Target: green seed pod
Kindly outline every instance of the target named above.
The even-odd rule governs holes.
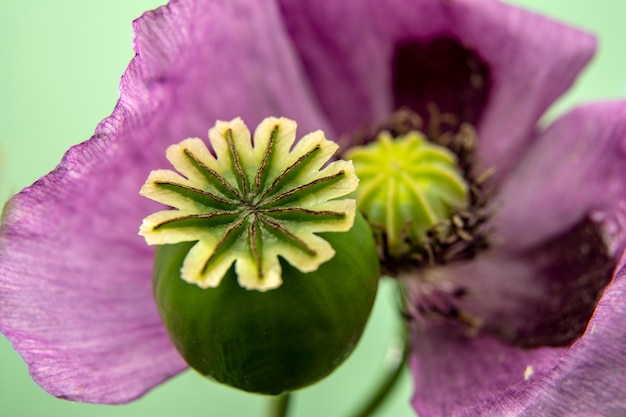
[[[467,208],[469,201],[469,187],[457,165],[457,159],[454,153],[442,146],[429,142],[421,132],[412,131],[405,135],[395,138],[385,131],[378,135],[377,140],[365,146],[353,148],[346,155],[353,161],[357,175],[361,180],[355,193],[358,203],[358,208],[372,224],[384,231],[385,249],[392,256],[410,256],[414,245],[420,245],[426,236],[427,231],[436,225],[445,226],[445,221],[451,218],[455,209]]]
[[[282,260],[283,283],[279,288],[266,292],[250,291],[238,286],[232,267],[217,288],[203,289],[180,280],[180,267],[191,245],[188,243],[158,247],[154,277],[154,291],[160,313],[172,340],[189,365],[201,373],[218,381],[246,391],[268,394],[277,394],[306,386],[328,375],[352,352],[365,326],[374,301],[379,274],[374,242],[369,227],[359,215],[349,232],[322,234],[336,251],[336,255],[313,272],[302,273]]]
[[[191,367],[216,380],[247,391],[269,394],[276,394],[306,386],[326,376],[342,362],[354,348],[364,328],[375,298],[379,269],[376,247],[369,225],[356,212],[356,201],[345,197],[356,189],[358,181],[351,163],[343,160],[328,162],[338,146],[325,139],[321,131],[314,132],[295,142],[295,123],[289,120],[270,118],[260,124],[252,139],[249,131],[240,119],[218,123],[209,132],[212,151],[199,139],[188,139],[167,149],[167,157],[178,172],[163,170],[153,171],[140,191],[142,195],[175,208],[157,212],[145,218],[139,232],[149,244],[157,245],[154,275],[154,291],[159,311],[174,344]]]

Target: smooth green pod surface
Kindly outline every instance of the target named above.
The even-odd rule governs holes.
[[[238,285],[236,276],[232,267],[218,287],[203,289],[180,279],[181,264],[193,243],[157,246],[154,276],[154,291],[159,311],[173,343],[190,366],[201,373],[218,381],[246,391],[274,395],[300,388],[315,382],[330,374],[354,349],[364,329],[375,299],[379,275],[379,263],[371,230],[361,216],[357,215],[354,225],[348,232],[320,233],[332,246],[337,254],[313,272],[303,273],[281,260],[283,284],[278,288],[265,292],[244,289]]]

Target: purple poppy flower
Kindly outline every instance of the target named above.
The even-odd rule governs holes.
[[[214,122],[240,116],[251,126],[272,114],[297,119],[301,133],[323,128],[329,138],[352,134],[365,124],[383,121],[400,106],[408,106],[427,118],[430,104],[476,127],[478,134],[477,158],[483,167],[496,167],[500,190],[490,222],[503,242],[470,262],[422,270],[406,286],[417,309],[425,277],[463,288],[464,296],[453,296],[453,306],[480,320],[482,325],[474,334],[454,320],[432,319],[412,334],[412,367],[416,384],[414,404],[421,416],[480,415],[623,415],[624,357],[626,334],[620,325],[625,315],[623,270],[625,183],[622,166],[626,158],[626,103],[588,105],[568,114],[540,135],[536,123],[546,109],[566,90],[593,54],[595,43],[591,36],[497,2],[484,0],[399,0],[347,2],[302,0],[213,2],[180,0],[145,15],[135,23],[135,57],[122,78],[119,103],[111,116],[101,123],[92,139],[69,150],[58,168],[13,198],[5,211],[0,239],[0,329],[27,361],[34,379],[53,395],[78,401],[114,403],[128,402],[187,367],[170,342],[156,310],[151,291],[152,251],[136,233],[142,218],[158,209],[137,194],[149,171],[166,166],[165,147],[188,137],[203,136]]]

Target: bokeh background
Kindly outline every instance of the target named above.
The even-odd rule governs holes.
[[[110,114],[117,99],[117,86],[119,78],[133,55],[131,22],[144,11],[160,6],[166,0],[0,0],[0,203],[54,168],[67,148],[89,138],[98,122]],[[57,399],[47,394],[30,379],[26,365],[4,337],[0,336],[0,417],[50,416],[72,417],[111,416],[155,417],[164,416],[240,417],[265,415],[266,397],[246,394],[211,382],[188,370],[130,405],[110,406],[79,404]],[[626,98],[626,58],[624,54],[626,2],[619,0],[596,0],[592,2],[573,2],[569,0],[510,0],[515,4],[537,11],[591,31],[599,37],[600,47],[596,57],[573,89],[554,106],[546,116],[547,121],[584,100]],[[348,416],[374,386],[393,350],[388,349],[397,333],[396,300],[392,286],[385,282],[379,296],[373,318],[356,353],[329,378],[296,394],[292,417]],[[400,387],[377,415],[395,417],[416,416],[410,407],[411,387],[409,375],[405,372]]]

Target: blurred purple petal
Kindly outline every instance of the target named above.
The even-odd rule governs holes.
[[[563,235],[556,236],[532,249],[521,252],[508,252],[505,247],[500,247],[470,262],[459,263],[424,270],[420,274],[428,274],[463,291],[462,297],[451,299],[456,309],[480,321],[480,331],[488,333],[510,344],[525,348],[541,346],[567,346],[582,335],[602,293],[611,280],[617,260],[606,249],[597,224],[589,219],[584,219],[580,223]]]
[[[511,249],[523,249],[569,228],[585,216],[591,214],[605,223],[605,231],[614,251],[619,252],[626,246],[626,220],[624,212],[626,205],[626,176],[624,170],[626,163],[626,102],[608,102],[586,105],[574,110],[559,119],[539,137],[534,145],[524,157],[523,161],[504,186],[498,200],[502,207],[496,218],[498,235],[503,239],[506,246]]]
[[[147,14],[135,23],[135,46],[137,55],[122,78],[119,103],[111,116],[99,126],[92,140],[70,149],[57,169],[13,198],[5,212],[0,241],[0,328],[29,364],[34,379],[55,396],[88,402],[115,403],[130,401],[186,367],[170,343],[154,306],[151,288],[152,252],[137,234],[139,223],[154,207],[137,194],[150,169],[164,166],[164,147],[189,136],[204,136],[217,119],[229,119],[238,115],[253,124],[270,115],[283,115],[298,119],[301,129],[313,130],[326,126],[309,98],[275,6],[251,1],[227,2],[177,2]]]
[[[626,163],[626,102],[586,105],[564,116],[540,136],[509,179],[499,197],[501,207],[496,213],[497,233],[504,237],[502,244],[475,261],[460,265],[451,265],[434,272],[455,285],[468,290],[455,307],[482,321],[481,335],[467,335],[468,330],[458,327],[433,325],[429,330],[415,333],[413,366],[417,383],[414,403],[421,416],[488,415],[498,408],[512,416],[557,416],[580,412],[618,417],[626,414],[626,403],[622,394],[624,379],[621,375],[626,364],[618,346],[624,346],[625,332],[618,325],[626,311],[618,300],[624,298],[624,260],[615,268],[626,245],[626,182],[624,174]],[[562,348],[519,349],[549,345],[566,346]],[[458,399],[450,405],[449,398]]]
[[[527,384],[526,377],[530,372],[537,373],[552,366],[553,361],[565,349],[547,348],[532,350],[519,349],[486,335],[475,336],[462,334],[457,327],[435,326],[414,336],[411,342],[413,353],[410,359],[411,368],[413,372],[415,388],[412,403],[421,417],[482,416],[514,416],[524,407],[521,402],[510,401],[502,413],[488,413],[502,398],[507,398],[517,386]]]
[[[589,35],[536,15],[495,1],[475,0],[409,0],[340,2],[329,0],[306,1],[300,0],[281,0],[281,9],[313,88],[330,121],[338,133],[351,133],[365,123],[377,122],[386,118],[394,108],[392,85],[394,55],[400,44],[408,41],[427,42],[442,38],[451,38],[475,53],[477,58],[487,65],[492,86],[479,126],[480,152],[485,167],[496,166],[502,177],[515,163],[531,140],[537,121],[542,114],[571,84],[595,51],[595,40]],[[441,96],[429,98],[437,104]]]
[[[626,343],[626,333],[623,328],[626,312],[623,300],[626,295],[626,271],[623,258],[612,285],[607,289],[584,335],[570,348],[557,348],[519,349],[488,336],[464,336],[456,328],[434,327],[414,337],[411,364],[415,378],[416,389],[413,403],[421,417],[458,416],[503,416],[520,417],[593,416],[616,417],[626,415],[626,401],[623,391],[626,381],[626,359],[622,351]]]
[[[626,382],[626,358],[624,354],[626,343],[626,333],[623,325],[626,320],[626,308],[624,301],[626,294],[626,268],[624,267],[626,259],[622,259],[621,268],[614,279],[614,283],[607,289],[597,308],[593,318],[590,322],[585,335],[564,354],[552,369],[530,387],[532,396],[521,392],[511,396],[501,407],[505,409],[510,401],[521,401],[524,397],[528,398],[524,412],[520,416],[529,417],[537,415],[555,416],[559,415],[574,416],[593,416],[618,417],[626,415],[626,398],[623,393]]]

